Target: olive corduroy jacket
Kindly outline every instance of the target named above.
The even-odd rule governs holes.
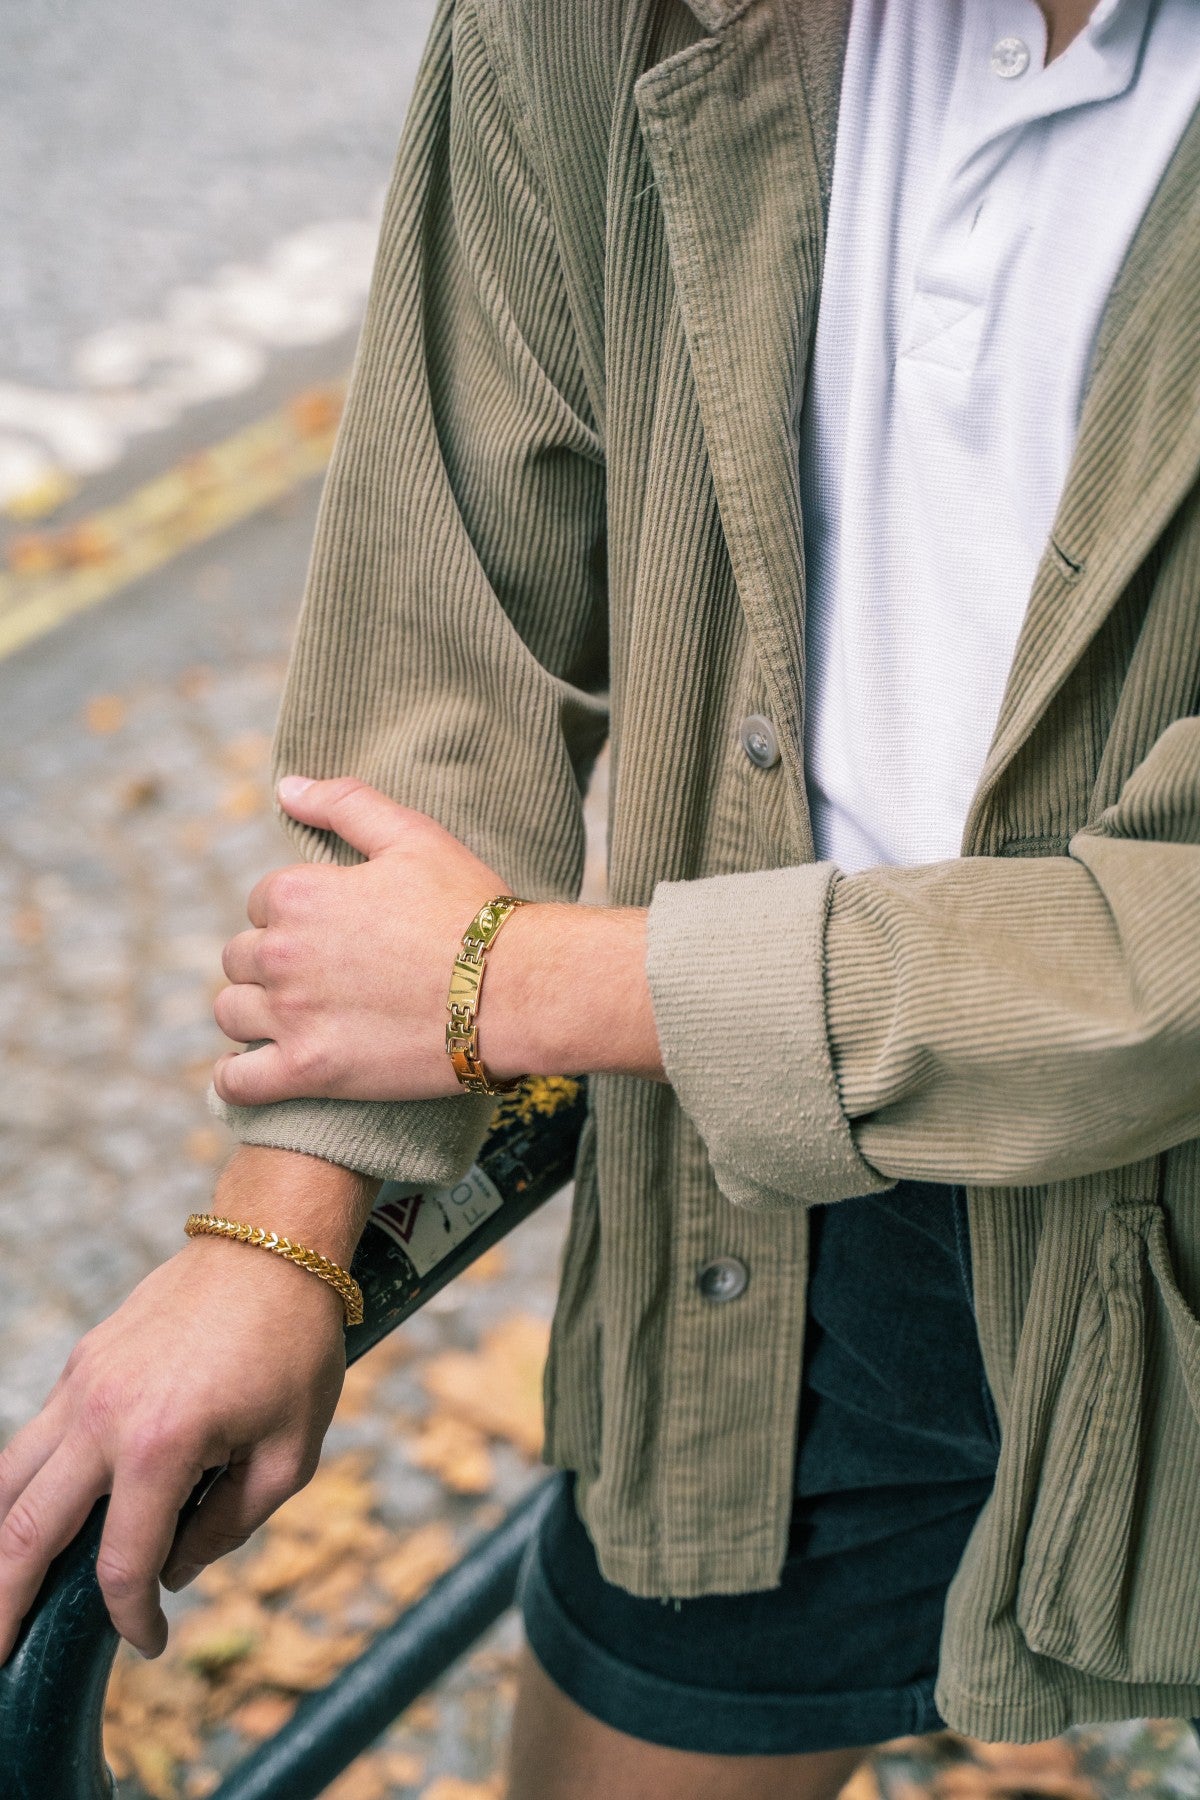
[[[846,876],[814,861],[802,768],[805,586],[796,438],[816,314],[847,5],[834,0],[442,0],[402,143],[346,414],[329,476],[276,748],[280,770],[357,775],[442,820],[527,897],[573,898],[583,864],[582,788],[601,743],[611,738],[610,894],[618,904],[650,905],[650,979],[670,1087],[614,1076],[594,1080],[547,1381],[548,1456],[578,1471],[581,1504],[607,1576],[640,1593],[680,1596],[771,1586],[786,1548],[804,1321],[807,1210],[914,1176],[968,1184],[978,1333],[1004,1433],[998,1475],[949,1596],[937,1699],[949,1723],[986,1739],[1040,1738],[1077,1719],[1200,1712],[1200,358],[1200,121],[1188,130],[1125,262],[1096,345],[1077,446],[957,860]],[[487,1100],[390,1104],[305,1101],[225,1112],[238,1135],[424,1184],[453,1180],[471,1160],[488,1121]],[[734,1304],[706,1302],[694,1272],[722,1252],[745,1262],[751,1282]],[[762,770],[739,747],[739,721],[768,714],[783,756]],[[293,826],[307,855],[346,852]]]

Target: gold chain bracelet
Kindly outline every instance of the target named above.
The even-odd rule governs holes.
[[[184,1230],[188,1237],[203,1236],[223,1237],[272,1252],[309,1271],[335,1290],[342,1300],[346,1326],[354,1326],[363,1322],[363,1296],[360,1286],[348,1271],[318,1252],[298,1244],[279,1234],[210,1214],[192,1214],[186,1220]]]
[[[447,1005],[450,1018],[446,1028],[446,1048],[461,1086],[469,1092],[493,1095],[513,1092],[524,1077],[496,1084],[490,1078],[480,1057],[478,1037],[478,1006],[484,971],[484,957],[507,918],[525,902],[510,895],[501,895],[480,909],[464,933],[452,972]]]

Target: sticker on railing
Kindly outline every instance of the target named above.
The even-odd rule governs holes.
[[[418,1275],[426,1275],[503,1205],[503,1196],[481,1168],[474,1166],[463,1180],[448,1189],[426,1191],[393,1199],[382,1199],[372,1211],[372,1222],[387,1233],[404,1250]]]

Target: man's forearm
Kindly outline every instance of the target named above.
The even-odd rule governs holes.
[[[665,1081],[646,968],[646,909],[550,904],[526,905],[510,917],[488,954],[489,967],[480,1002],[480,1046],[487,1068],[495,1079],[506,1080],[520,1074],[620,1073]]]
[[[221,1215],[279,1232],[347,1267],[367,1221],[379,1186],[377,1181],[318,1158],[283,1149],[240,1145],[223,1171],[214,1194],[213,1210]],[[228,1255],[228,1246],[212,1241],[216,1252]],[[300,1269],[296,1276],[311,1279]]]

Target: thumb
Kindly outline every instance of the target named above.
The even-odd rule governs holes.
[[[402,837],[411,812],[386,796],[352,777],[313,781],[299,776],[284,776],[277,785],[277,795],[282,808],[298,822],[333,832],[365,856],[374,857],[396,844]]]

